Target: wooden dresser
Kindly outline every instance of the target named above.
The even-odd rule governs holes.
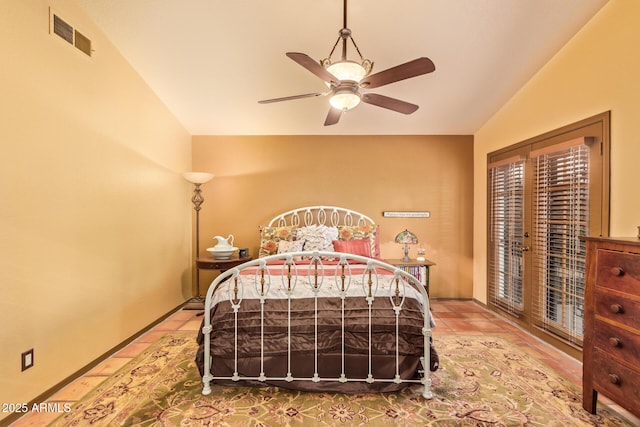
[[[640,238],[591,238],[586,239],[587,253],[587,272],[585,294],[585,321],[583,357],[583,408],[591,413],[595,413],[598,393],[601,393],[635,415],[640,417]]]

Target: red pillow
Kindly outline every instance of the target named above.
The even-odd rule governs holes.
[[[340,252],[363,256],[367,257],[371,257],[371,245],[369,237],[361,239],[355,240],[334,240],[332,243],[336,252]]]

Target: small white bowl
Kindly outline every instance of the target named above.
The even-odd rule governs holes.
[[[232,258],[233,254],[239,249],[236,247],[231,247],[219,248],[214,247],[210,248],[207,248],[207,251],[216,259],[222,259],[220,260]]]

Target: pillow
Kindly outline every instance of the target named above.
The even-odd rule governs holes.
[[[374,238],[374,243],[373,248],[374,246],[374,250],[372,253],[375,258],[381,258],[380,240],[379,229],[379,225],[375,225]]]
[[[363,256],[367,257],[371,257],[371,244],[369,238],[362,238],[364,239],[350,240],[347,241],[341,240],[332,241],[336,252],[340,252]]]
[[[270,255],[276,254],[278,249],[278,242],[282,240],[287,241],[292,241],[296,240],[296,235],[297,227],[293,226],[281,226],[277,227],[260,227],[261,238],[259,254],[259,257],[264,257]]]
[[[377,243],[377,239],[378,227],[370,224],[362,224],[364,225],[346,226],[347,225],[338,226],[339,236],[339,240],[346,241],[357,240],[361,240],[365,238],[369,238],[370,246],[370,255],[376,258],[380,257],[379,243]]]
[[[335,227],[330,227],[323,225],[312,225],[299,228],[297,231],[297,240],[304,241],[304,251],[334,251],[332,241],[338,239],[338,229]]]
[[[297,252],[302,251],[304,242],[300,240],[293,241],[281,240],[278,243],[277,253],[280,254],[284,253]]]

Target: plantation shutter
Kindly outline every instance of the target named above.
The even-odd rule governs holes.
[[[587,137],[570,141],[530,152],[534,170],[533,199],[533,249],[532,270],[534,287],[532,306],[533,323],[544,330],[554,332],[572,343],[581,344],[583,335],[585,263],[585,243],[578,238],[587,235],[589,228],[589,149],[586,144]]]
[[[489,224],[488,289],[489,303],[515,315],[522,313],[523,309],[523,254],[522,250],[523,240],[524,182],[524,160],[519,157],[515,157],[498,162],[489,165],[490,205]]]

